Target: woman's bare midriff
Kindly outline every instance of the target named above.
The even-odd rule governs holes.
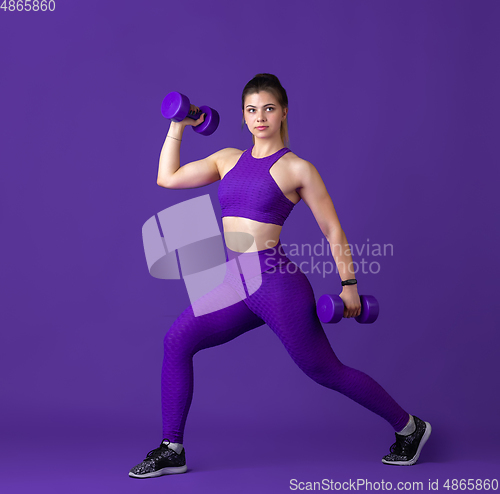
[[[279,241],[282,226],[274,224],[265,223],[242,217],[227,216],[222,218],[223,227],[226,246],[230,249],[237,252],[252,252],[264,250],[274,247]],[[294,178],[289,171],[292,161],[297,158],[291,151],[280,158],[271,168],[270,173],[273,178],[286,197],[294,203],[298,203],[301,199],[295,188]],[[220,166],[221,172],[221,180],[235,166],[243,152],[234,148],[234,152],[228,152],[225,162]]]
[[[262,223],[251,219],[240,217],[231,217],[227,216],[222,218],[225,242],[227,247],[232,250],[238,252],[250,252],[259,251],[274,247],[278,242],[282,227],[278,225]]]

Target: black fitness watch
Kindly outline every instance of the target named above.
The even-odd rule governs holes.
[[[355,279],[348,279],[350,280],[345,280],[341,282],[341,284],[342,286],[351,285],[357,284],[357,280]]]

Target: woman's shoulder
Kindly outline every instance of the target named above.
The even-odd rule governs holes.
[[[245,151],[235,148],[227,147],[229,148],[224,148],[219,151],[219,152],[221,155],[230,156],[236,156],[240,155]]]
[[[307,160],[300,157],[296,154],[291,151],[286,153],[283,157],[286,164],[289,169],[295,173],[301,175],[305,173],[310,172],[311,169],[315,169],[313,164]]]
[[[241,156],[245,152],[241,150],[236,148],[223,148],[215,153],[220,176],[223,177],[237,162]]]
[[[234,159],[239,159],[239,157],[246,151],[235,148],[222,148],[218,153],[222,160],[230,163],[234,161]]]

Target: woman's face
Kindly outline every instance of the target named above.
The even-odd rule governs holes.
[[[280,132],[281,124],[286,118],[287,110],[282,108],[279,104],[276,98],[272,93],[266,91],[262,91],[258,93],[249,94],[245,99],[243,113],[244,119],[250,131],[255,137],[262,138],[268,138]]]

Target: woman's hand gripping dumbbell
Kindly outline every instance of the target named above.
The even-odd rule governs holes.
[[[344,303],[340,295],[324,294],[317,300],[317,313],[320,320],[324,323],[337,323],[343,318],[344,310]],[[364,324],[372,323],[377,319],[379,312],[379,304],[375,297],[368,295],[360,295],[361,309],[361,314],[354,319],[359,323]]]
[[[184,95],[178,92],[170,92],[164,99],[161,106],[161,112],[164,117],[175,121],[180,122],[187,118],[193,120],[185,123],[193,126],[193,130],[198,133],[207,136],[212,134],[218,127],[220,118],[217,111],[207,106],[198,107],[191,105],[189,99]]]

